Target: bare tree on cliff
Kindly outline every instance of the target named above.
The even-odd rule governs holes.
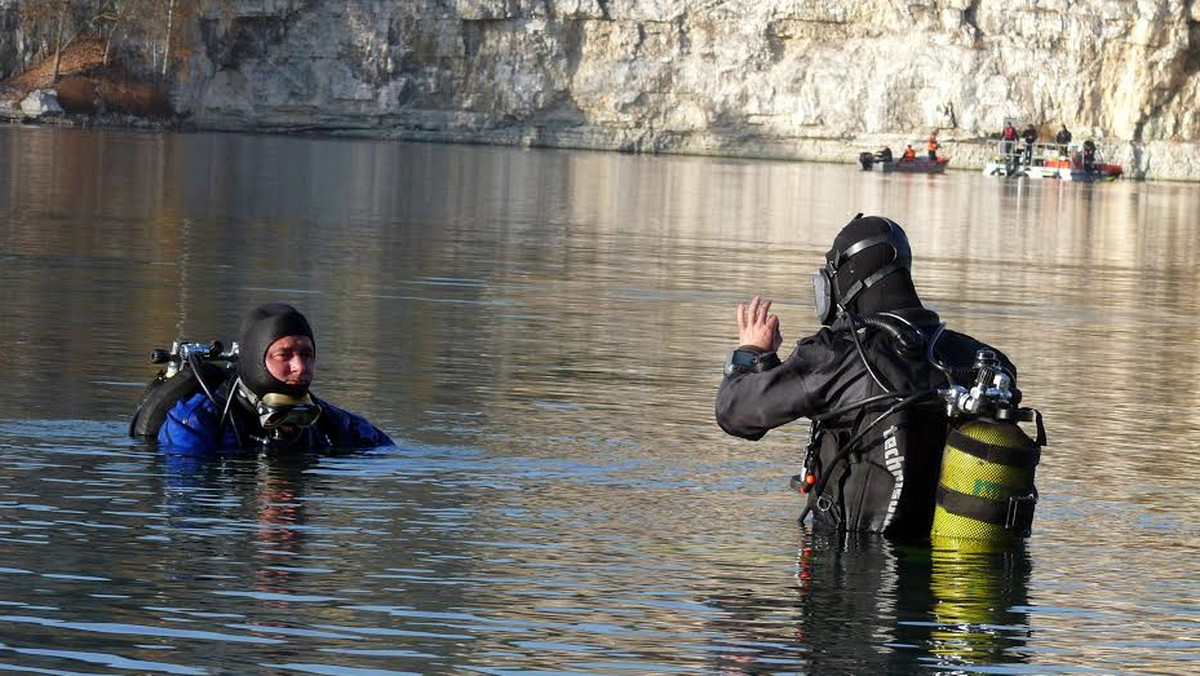
[[[102,63],[105,67],[109,64],[113,44],[125,29],[129,18],[138,11],[144,2],[137,0],[110,0],[102,3],[98,17],[101,35],[105,41],[105,46]]]
[[[120,4],[121,0],[36,0],[24,2],[19,5],[19,20],[22,27],[33,39],[41,43],[43,55],[53,49],[54,57],[52,79],[56,83],[60,80],[63,52],[82,33],[102,30],[103,23],[111,13],[114,5]]]
[[[28,32],[42,43],[45,51],[54,50],[55,57],[53,71],[53,81],[58,82],[63,48],[74,38],[77,33],[73,3],[69,0],[40,0],[36,2],[23,2],[19,8],[19,19]]]
[[[151,4],[157,4],[157,12],[146,13],[145,20],[155,24],[161,37],[162,51],[161,49],[162,60],[157,72],[161,79],[166,80],[171,72],[171,66],[177,52],[186,52],[188,45],[186,28],[195,24],[195,19],[203,15],[215,0],[150,0]]]
[[[225,6],[227,13],[233,5],[228,0],[23,0],[18,4],[20,26],[24,33],[41,46],[38,51],[43,55],[54,54],[53,81],[59,81],[63,54],[74,39],[82,33],[98,34],[104,41],[103,65],[107,66],[114,54],[125,54],[127,66],[141,65],[143,74],[148,72],[165,81],[171,77],[173,65],[186,57],[197,37],[196,30],[198,19],[214,7]]]
[[[161,77],[164,81],[167,77],[170,61],[173,31],[175,16],[176,0],[166,0],[166,19],[164,43],[164,54],[162,66]]]
[[[124,52],[156,77],[163,80],[170,79],[174,62],[186,55],[193,37],[195,20],[206,12],[215,0],[93,0],[101,3],[102,9],[98,24],[105,41],[104,64],[108,65],[111,54]]]
[[[104,4],[101,33],[105,36],[105,49],[103,63],[107,65],[114,50],[131,50],[138,60],[150,66],[150,70],[156,74],[162,73],[164,68],[159,61],[160,46],[170,31],[166,28],[169,7],[165,4],[165,0],[101,0]]]

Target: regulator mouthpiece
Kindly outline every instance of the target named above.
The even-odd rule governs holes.
[[[306,394],[302,397],[294,397],[279,393],[267,393],[255,405],[261,423],[264,429],[269,430],[285,427],[307,428],[316,423],[320,416],[321,410],[320,406],[313,401],[310,395]]]

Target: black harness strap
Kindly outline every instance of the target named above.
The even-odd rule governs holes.
[[[839,301],[842,306],[849,306],[857,296],[861,292],[873,286],[887,276],[899,270],[907,270],[908,266],[898,262],[894,262],[887,265],[864,279],[857,281],[848,289],[843,294],[839,294]]]
[[[1003,500],[992,500],[955,491],[939,483],[936,494],[936,504],[953,514],[1027,533],[1031,526],[1037,498],[1036,493],[1025,496],[1013,496]]]
[[[1036,467],[1040,460],[1040,449],[1037,445],[1033,444],[1018,448],[1010,448],[986,443],[968,436],[953,427],[947,434],[947,445],[984,461],[1016,468],[1029,469]]]

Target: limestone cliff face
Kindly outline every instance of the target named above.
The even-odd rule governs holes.
[[[1200,179],[1200,0],[228,0],[188,27],[193,57],[180,70],[176,106],[201,125],[226,128],[319,129],[403,137],[676,152],[721,153],[851,161],[859,148],[922,139],[934,128],[957,164],[979,161],[989,152],[980,140],[998,132],[1005,119],[1039,125],[1044,138],[1065,122],[1079,138],[1096,137],[1109,154],[1151,177]]]
[[[660,151],[742,154],[849,160],[847,145],[914,140],[937,128],[947,149],[996,133],[1006,118],[1039,125],[1044,136],[1066,123],[1078,138],[1095,137],[1126,163],[1136,162],[1148,176],[1200,178],[1200,158],[1192,160],[1200,130],[1200,0],[338,0],[239,0],[234,11],[210,15],[197,26],[200,47],[178,92],[178,105],[202,124],[227,127],[326,128],[403,136]],[[987,150],[963,146],[958,157],[979,160]]]

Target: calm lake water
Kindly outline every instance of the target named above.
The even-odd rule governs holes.
[[[791,673],[1188,674],[1200,672],[1200,316],[1200,186],[1127,182],[1093,185],[1005,181],[963,172],[938,177],[877,175],[842,166],[235,135],[150,135],[0,126],[0,366],[9,383],[0,399],[0,671],[30,674],[756,674]],[[796,523],[801,500],[786,490],[808,431],[797,422],[754,444],[722,435],[711,410],[725,355],[735,342],[734,305],[760,291],[774,298],[788,343],[815,330],[807,282],[837,230],[857,211],[891,215],[909,231],[921,295],[954,327],[996,344],[1018,364],[1027,403],[1044,411],[1051,441],[1037,474],[1042,498],[1027,547],[999,555],[971,556],[903,547],[864,537],[839,542],[808,536]],[[310,315],[321,349],[316,392],[373,420],[397,440],[398,448],[291,462],[240,457],[186,467],[126,438],[128,415],[154,368],[147,352],[179,338],[233,340],[243,311],[268,299],[292,302]]]

